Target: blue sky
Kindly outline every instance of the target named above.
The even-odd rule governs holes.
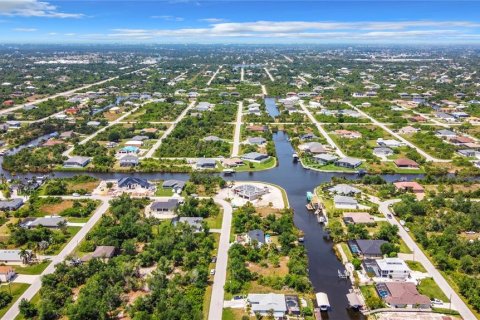
[[[480,42],[480,2],[474,1],[285,1],[218,1],[158,0],[140,1],[90,0],[86,1],[12,0],[0,0],[0,42],[57,43],[269,43],[396,43],[418,44],[429,43],[450,44],[463,43],[476,44]]]

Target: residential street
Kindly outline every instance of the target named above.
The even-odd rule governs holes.
[[[397,225],[399,229],[399,234],[410,250],[414,251],[415,260],[421,262],[430,276],[432,276],[435,281],[452,303],[452,308],[458,311],[465,320],[476,320],[475,316],[448,283],[442,275],[427,257],[410,236],[395,218],[390,219],[386,219],[392,224]],[[379,211],[387,218],[387,215],[391,213],[389,206],[402,200],[397,199],[381,202],[379,202]]]
[[[304,112],[313,124],[315,124],[319,131],[324,137],[327,141],[330,146],[335,150],[339,157],[343,158],[346,157],[344,153],[338,147],[322,126],[315,118],[312,114],[304,104],[304,103],[301,99],[300,102],[300,106]]]
[[[242,122],[243,106],[243,102],[241,101],[239,102],[238,103],[238,107],[236,121],[235,125],[234,138],[232,150],[232,157],[234,157],[238,156],[240,147],[241,131]]]
[[[224,287],[226,280],[228,257],[228,252],[230,245],[230,233],[232,218],[232,206],[227,201],[220,199],[218,196],[214,198],[215,202],[223,207],[223,219],[218,251],[217,255],[216,270],[213,285],[208,318],[210,320],[218,320],[222,319],[223,306],[224,302]]]
[[[41,275],[36,276],[35,280],[29,277],[29,283],[32,283],[26,291],[25,291],[5,314],[2,318],[2,320],[13,320],[19,313],[19,305],[21,300],[24,299],[31,300],[36,293],[41,289],[41,277],[45,275],[53,273],[55,269],[55,265],[64,261],[74,250],[87,234],[99,220],[104,213],[109,209],[109,197],[91,197],[91,198],[102,201],[101,205],[98,207],[93,215],[83,227],[70,241],[58,255],[53,257],[51,262]]]

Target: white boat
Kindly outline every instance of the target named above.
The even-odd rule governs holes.
[[[292,156],[294,159],[298,159],[299,157],[297,153],[293,153]]]
[[[321,311],[327,311],[331,308],[327,294],[323,292],[320,292],[316,293],[316,299],[318,306],[319,307]]]
[[[233,169],[223,169],[223,173],[226,174],[231,174],[235,173],[235,170]]]

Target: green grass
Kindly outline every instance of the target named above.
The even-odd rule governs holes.
[[[425,273],[427,272],[423,265],[420,262],[416,261],[407,260],[405,261],[408,266],[411,270]]]
[[[59,248],[52,253],[54,255],[58,255],[61,251],[66,246],[68,242],[70,242],[73,237],[80,231],[82,227],[67,227],[68,233],[69,231],[69,236],[66,241],[66,242],[62,244]]]
[[[204,319],[208,319],[210,303],[211,299],[212,291],[212,285],[210,285],[206,287],[203,304],[203,317]]]
[[[155,196],[164,197],[169,197],[173,196],[173,190],[169,188],[163,188],[160,186],[158,186],[156,192],[155,191]]]
[[[0,317],[3,317],[5,314],[9,309],[27,289],[29,286],[29,284],[17,283],[12,283],[9,285],[4,285],[0,286],[0,291],[9,292],[10,294],[10,289],[13,297],[12,301],[5,307],[1,309],[0,310]]]
[[[235,320],[235,315],[232,310],[231,308],[225,308],[224,310],[223,308],[222,319],[223,320]]]
[[[221,229],[222,225],[223,216],[223,212],[221,211],[218,215],[206,218],[205,221],[206,221],[209,228],[212,229]]]
[[[341,243],[340,245],[348,260],[349,261],[351,262],[353,260],[353,256],[346,243]]]
[[[275,167],[277,162],[275,157],[270,157],[269,159],[265,161],[260,163],[252,162],[245,162],[245,164],[236,168],[235,169],[236,172],[241,172],[260,171],[270,169]],[[254,167],[250,167],[250,163],[252,166]]]
[[[426,279],[422,279],[418,287],[418,291],[422,294],[426,295],[427,296],[431,299],[435,298],[441,300],[445,302],[449,302],[449,300],[433,279],[434,278],[424,278]]]
[[[52,261],[43,261],[43,262],[26,266],[22,267],[23,266],[13,266],[13,269],[14,267],[16,273],[20,274],[31,275],[38,275],[42,273],[45,269],[51,262]]]
[[[399,242],[400,249],[400,253],[404,253],[411,254],[412,252],[408,247],[404,241],[402,240],[404,239],[400,239]]]
[[[67,218],[68,222],[75,223],[84,223],[89,222],[87,221],[91,218],[87,217],[83,218],[84,217],[69,217]]]
[[[41,299],[40,296],[40,294],[41,293],[37,292],[30,301],[33,304],[38,307],[39,304]],[[15,318],[15,320],[22,320],[26,319],[23,315],[19,313]]]

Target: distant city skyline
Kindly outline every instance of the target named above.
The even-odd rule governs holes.
[[[288,44],[303,43],[338,44],[347,43],[424,44],[480,44],[480,2],[470,1],[264,1],[190,1],[186,0],[158,1],[116,1],[112,0],[96,1],[51,1],[29,0],[1,0],[0,5],[0,42],[5,43],[210,43],[271,43]]]

